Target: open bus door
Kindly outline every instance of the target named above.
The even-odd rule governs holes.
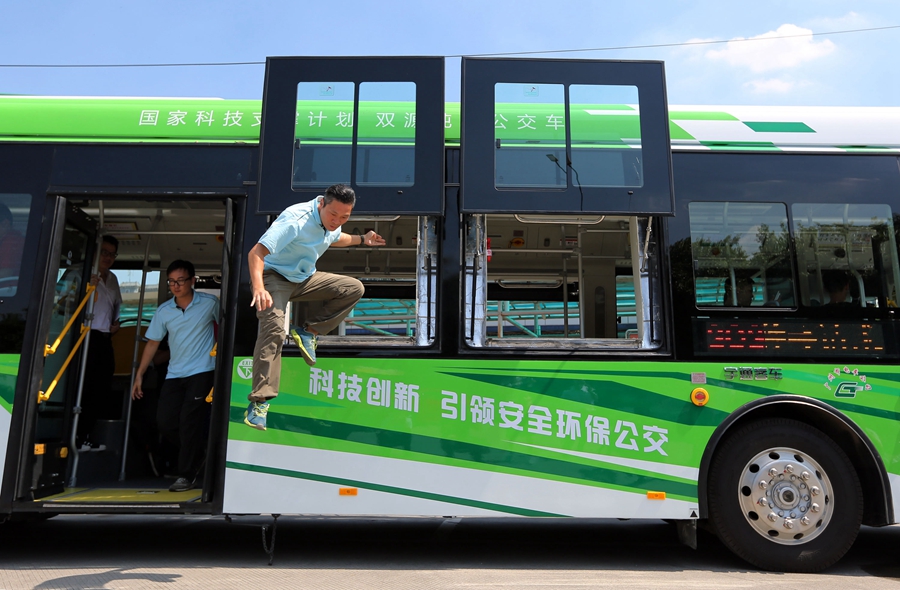
[[[88,335],[83,333],[84,318],[91,306],[91,298],[86,292],[95,259],[98,230],[98,224],[79,208],[58,197],[57,210],[65,207],[64,222],[54,225],[51,230],[50,267],[47,272],[41,299],[41,333],[47,336],[44,341],[38,340],[33,354],[44,359],[41,379],[32,379],[32,390],[25,410],[19,475],[16,493],[17,500],[33,500],[63,491],[72,456],[73,409],[78,395]]]

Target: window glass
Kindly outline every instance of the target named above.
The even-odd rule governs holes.
[[[350,182],[355,83],[351,82],[300,82],[297,88],[297,105],[294,147],[292,188],[329,186],[333,184]]]
[[[13,296],[17,292],[20,267],[24,251],[25,234],[31,203],[31,194],[0,194],[0,296]]]
[[[575,183],[583,187],[643,187],[643,171],[638,90],[636,86],[590,85],[570,85],[569,90],[569,118],[571,126],[571,167]]]
[[[756,306],[777,307],[795,307],[792,268],[786,206],[780,203],[692,202],[689,206],[691,241],[695,290],[695,304],[700,307],[747,307]]]
[[[801,301],[804,306],[827,306],[834,310],[858,308],[897,307],[897,286],[900,275],[895,234],[890,207],[886,205],[805,203],[792,205],[792,216],[797,252]]]
[[[357,185],[384,186],[412,186],[415,180],[416,98],[416,85],[412,82],[364,82],[359,85],[359,127],[357,143],[356,179]]]
[[[142,270],[131,270],[111,269],[118,279],[123,301],[120,310],[120,322],[122,326],[136,325],[141,295],[140,291],[142,278]],[[147,272],[141,320],[142,324],[147,325],[154,315],[159,303],[159,293],[160,271],[155,270]]]
[[[567,187],[566,172],[566,126],[564,102],[564,86],[558,84],[497,83],[495,87],[495,110],[494,117],[495,139],[495,186],[513,188],[563,188]]]

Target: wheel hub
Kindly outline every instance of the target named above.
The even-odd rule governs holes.
[[[740,504],[748,523],[760,534],[772,541],[783,544],[799,544],[808,542],[824,530],[833,512],[833,499],[830,495],[831,486],[826,474],[814,460],[797,450],[785,448],[774,448],[759,453],[744,468],[739,490]]]

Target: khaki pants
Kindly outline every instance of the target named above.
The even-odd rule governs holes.
[[[339,325],[365,293],[362,283],[355,278],[318,271],[301,283],[291,282],[275,271],[264,271],[263,276],[265,287],[272,297],[273,305],[266,310],[258,311],[259,329],[254,351],[252,385],[252,390],[248,397],[249,401],[260,401],[278,396],[280,382],[282,346],[286,336],[284,325],[285,312],[288,304],[294,301],[321,301],[324,305],[306,322],[305,326],[319,334],[326,334]]]

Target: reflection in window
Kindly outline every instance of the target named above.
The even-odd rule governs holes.
[[[360,84],[359,97],[359,128],[357,144],[356,181],[357,185],[384,186],[412,186],[415,180],[416,96],[416,85],[412,82],[365,82]]]
[[[119,281],[120,289],[123,300],[120,309],[120,322],[122,326],[136,325],[141,295],[142,271],[138,270],[111,269]],[[160,271],[152,270],[146,273],[143,307],[140,315],[142,324],[148,324],[154,315],[159,304],[159,293]]]
[[[292,187],[326,187],[336,183],[350,183],[355,83],[351,82],[302,82],[298,84]]]
[[[495,111],[494,118],[495,140],[495,186],[533,188],[542,187],[563,188],[567,186],[566,126],[564,102],[564,86],[558,84],[499,83],[495,85]]]
[[[900,276],[895,235],[890,207],[886,205],[806,203],[792,205],[793,227],[796,241],[801,301],[805,306],[828,306],[834,309],[873,307],[897,307],[897,287]]]
[[[31,195],[25,194],[0,194],[0,296],[14,296],[17,290],[20,267],[24,251],[24,238],[31,202]]]
[[[643,175],[638,88],[633,86],[572,85],[569,88],[569,119],[571,123],[571,167],[575,175],[574,181],[585,187],[643,187]]]
[[[691,241],[695,289],[695,305],[703,307],[795,306],[789,235],[785,204],[774,203],[691,202],[689,206]]]
[[[89,271],[90,261],[86,260],[86,253],[91,237],[68,222],[64,228],[60,253],[58,270],[48,342],[52,342],[62,333],[65,326],[75,313],[85,295],[88,282],[86,276]],[[75,329],[71,334],[78,334]]]

